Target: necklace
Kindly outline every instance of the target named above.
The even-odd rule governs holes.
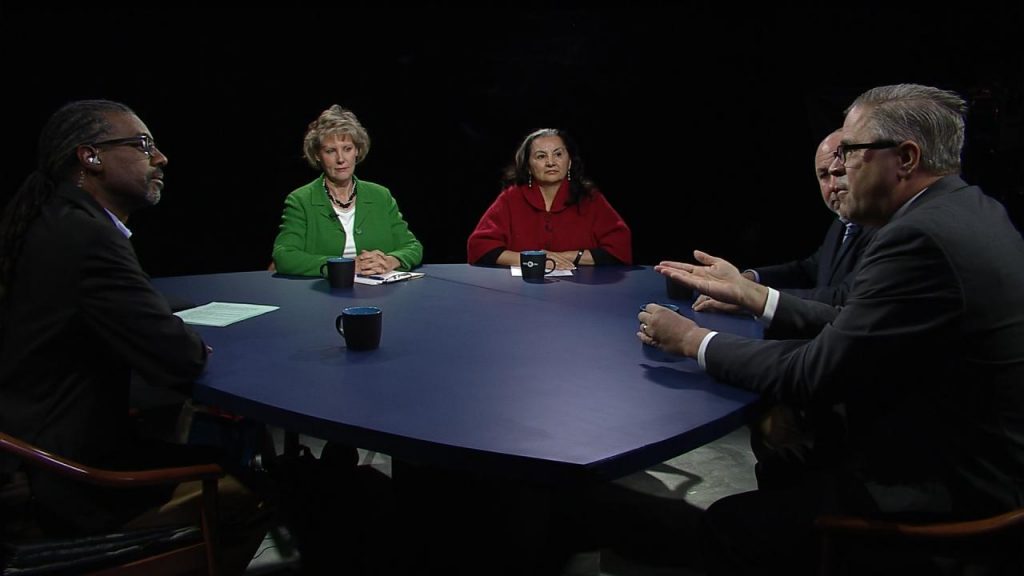
[[[355,181],[353,181],[351,194],[348,202],[343,202],[337,199],[331,191],[327,183],[326,176],[323,182],[324,187],[331,202],[342,209],[347,209],[351,207],[355,201],[357,192]]]

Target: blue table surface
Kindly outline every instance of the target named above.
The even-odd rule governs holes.
[[[575,276],[533,285],[511,276],[508,269],[455,265],[424,265],[425,278],[388,285],[331,290],[326,280],[282,277],[263,271],[154,279],[154,284],[167,295],[200,304],[212,301],[275,305],[281,309],[222,328],[195,327],[215,352],[194,393],[197,400],[294,431],[383,452],[414,462],[550,481],[610,479],[639,470],[706,443],[741,425],[756,396],[713,381],[690,359],[673,358],[640,343],[635,335],[640,304],[666,301],[664,279],[647,267],[582,268]],[[347,351],[333,324],[342,307],[369,304],[383,309],[383,334],[380,349],[366,352]],[[679,302],[681,311],[713,329],[759,338],[762,330],[750,318],[692,313],[687,302]]]

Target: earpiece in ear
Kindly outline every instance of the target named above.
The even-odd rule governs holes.
[[[90,156],[87,158],[87,162],[94,165],[98,165],[102,163],[101,162],[100,159],[96,156]]]

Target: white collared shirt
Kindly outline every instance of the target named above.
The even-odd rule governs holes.
[[[119,219],[111,212],[105,208],[103,208],[104,210],[115,224],[117,228],[125,237],[130,239],[132,233],[130,229]]]
[[[777,309],[779,298],[779,291],[768,286],[768,295],[763,314],[756,319],[766,328],[770,327],[772,320]],[[698,352],[697,359],[698,363],[701,368],[706,368],[705,357],[706,349],[711,339],[718,333],[713,331],[705,336],[700,345]],[[890,219],[890,221],[901,216],[908,210],[909,206],[919,198],[929,187],[925,187],[906,202],[896,211]],[[757,275],[755,271],[755,279]]]

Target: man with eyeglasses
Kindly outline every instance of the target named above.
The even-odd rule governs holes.
[[[142,271],[129,240],[128,217],[137,210],[159,202],[167,159],[154,144],[147,126],[126,106],[109,100],[75,101],[59,109],[44,126],[38,145],[38,165],[6,207],[0,226],[0,430],[60,456],[101,468],[133,470],[210,462],[209,455],[187,447],[142,440],[129,419],[129,387],[133,372],[151,384],[187,390],[204,369],[209,351],[199,336],[177,319]],[[26,469],[34,503],[34,519],[45,532],[57,535],[84,535],[182,522],[198,518],[200,486],[156,487],[131,491],[84,487],[48,473]],[[233,522],[256,515],[261,502],[230,476],[220,483],[221,511],[236,516],[225,524],[224,573],[242,573],[266,530]],[[16,471],[16,459],[0,457],[0,477]]]
[[[1024,242],[1000,204],[958,177],[966,104],[956,93],[919,85],[877,87],[862,94],[847,111],[843,137],[829,171],[848,180],[848,188],[838,193],[841,214],[854,222],[881,227],[864,255],[845,306],[834,307],[793,297],[746,280],[730,263],[701,252],[694,253],[700,265],[665,262],[656,269],[683,284],[754,312],[770,325],[780,323],[814,336],[804,340],[756,341],[708,331],[687,318],[652,304],[640,316],[640,340],[692,358],[720,381],[800,405],[846,403],[848,424],[847,447],[837,465],[806,475],[797,486],[739,494],[716,502],[704,513],[702,535],[711,574],[813,573],[817,547],[812,521],[821,513],[844,513],[883,518],[931,520],[979,518],[1019,508],[1024,500],[1024,283]],[[991,560],[1002,568],[1022,570],[1016,549]]]
[[[862,227],[845,219],[838,213],[839,203],[837,193],[846,188],[845,177],[833,175],[829,169],[841,140],[842,131],[837,129],[824,138],[817,148],[814,160],[815,173],[822,199],[829,210],[837,216],[827,231],[819,248],[812,254],[805,258],[779,264],[756,267],[743,272],[744,276],[756,282],[776,288],[797,296],[840,306],[848,294],[853,277],[853,272],[863,250],[875,233],[876,227]],[[734,306],[721,303],[706,295],[701,295],[695,302],[693,308],[697,311],[737,311]]]
[[[842,130],[837,129],[824,138],[817,147],[814,159],[815,174],[823,202],[836,216],[817,250],[806,258],[775,265],[757,267],[743,272],[744,277],[793,295],[834,305],[843,305],[852,285],[856,267],[864,250],[878,229],[873,226],[861,226],[840,215],[838,193],[847,189],[846,176],[831,173],[830,168],[841,144]],[[801,409],[790,404],[781,402],[770,404],[751,424],[751,447],[756,458],[755,473],[759,487],[779,486],[791,482],[793,477],[804,473],[806,466],[823,466],[832,460],[842,442],[845,427],[842,406],[823,406],[814,410]],[[701,295],[692,306],[695,311],[745,312],[734,305],[722,303],[706,295]],[[766,338],[781,339],[802,336],[777,327],[764,333]]]

